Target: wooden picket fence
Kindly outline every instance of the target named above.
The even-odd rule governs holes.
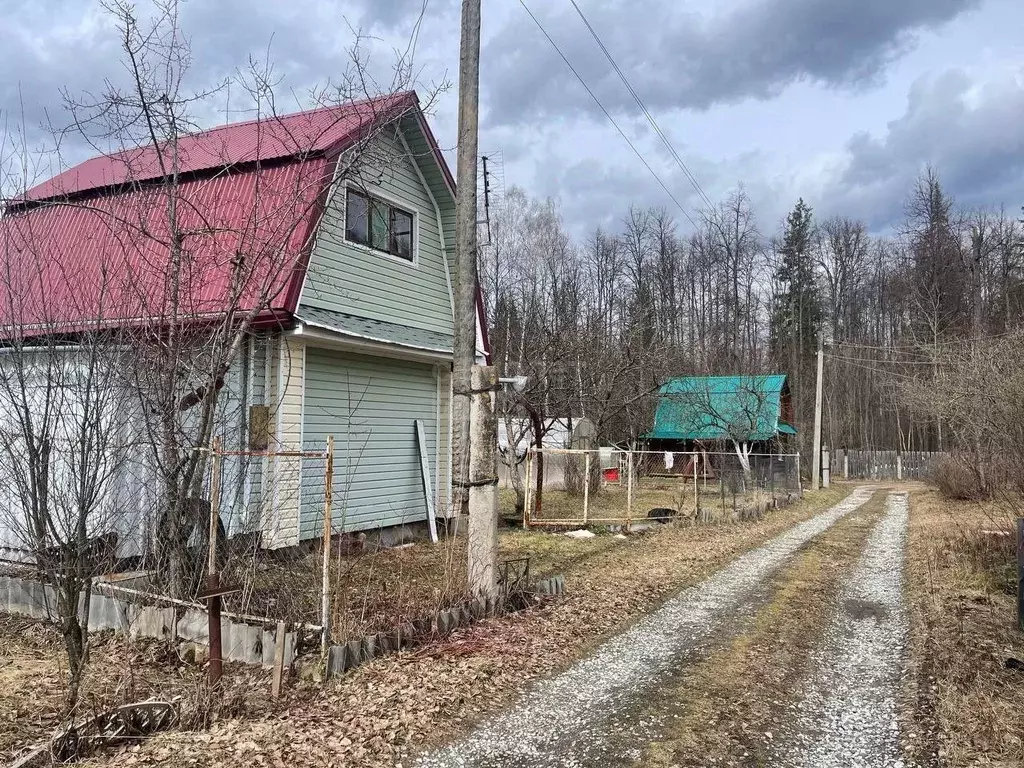
[[[844,478],[890,480],[914,480],[927,481],[931,479],[939,461],[949,454],[942,452],[926,452],[922,451],[902,452],[894,451],[838,450],[833,465],[833,474]]]

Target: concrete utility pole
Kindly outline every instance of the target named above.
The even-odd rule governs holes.
[[[812,456],[812,490],[819,490],[821,474],[821,443],[823,392],[823,361],[824,357],[822,341],[819,337],[819,342],[817,354],[817,368]]]
[[[457,491],[457,514],[465,507],[468,512],[468,589],[473,596],[492,599],[496,598],[497,544],[497,500],[496,427],[494,404],[498,383],[496,370],[488,366],[476,366],[477,290],[477,210],[476,175],[478,143],[479,70],[481,13],[481,0],[462,0],[457,167],[456,253],[457,274],[456,279],[453,389],[457,399],[454,404],[456,424],[455,439],[454,486]]]
[[[497,595],[497,452],[495,402],[499,382],[496,368],[489,366],[474,366],[472,373],[471,427],[470,440],[471,449],[469,481],[468,570],[468,586],[473,596],[494,599]]]
[[[456,274],[454,318],[453,413],[455,424],[453,432],[453,464],[454,514],[461,515],[468,511],[467,479],[470,454],[470,417],[471,373],[476,357],[477,213],[476,170],[478,144],[479,68],[481,13],[480,0],[463,0],[461,22],[457,164],[456,233]]]

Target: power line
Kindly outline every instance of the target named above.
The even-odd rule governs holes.
[[[935,363],[933,361],[913,360],[885,359],[854,357],[846,357],[829,352],[827,352],[829,359],[841,362],[888,365],[903,365],[907,366],[916,365],[934,367]]]
[[[924,342],[914,345],[894,345],[890,346],[872,345],[848,341],[836,342],[835,346],[849,347],[859,349],[875,350],[888,352],[901,351],[924,355],[932,353],[938,348],[956,347],[977,342],[993,341],[1017,334],[1019,330],[1015,330],[981,336],[971,337],[950,338],[934,342]]]
[[[711,209],[714,205],[672,144],[644,103],[600,37],[575,0],[570,0],[572,5],[617,74],[649,122],[704,203]]]
[[[700,229],[696,222],[654,170],[618,124],[596,95],[559,47],[527,5],[525,0],[519,0],[521,5],[576,78],[581,84],[609,121],[648,171],[654,177],[661,187],[695,229]]]
[[[919,380],[915,376],[903,373],[898,373],[894,371],[849,361],[841,361],[851,366],[890,377],[902,378],[909,380]]]

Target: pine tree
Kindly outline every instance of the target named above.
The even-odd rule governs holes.
[[[815,358],[822,321],[822,307],[814,267],[812,211],[801,198],[786,219],[780,252],[782,257],[774,276],[777,288],[770,326],[770,346],[773,360],[788,374],[794,406],[797,425],[806,427],[813,417]],[[802,450],[807,451],[810,431],[804,427],[798,435],[798,444]]]
[[[786,220],[780,252],[782,257],[774,276],[778,289],[773,308],[771,324],[771,348],[774,361],[794,367],[792,372],[797,372],[816,351],[822,316],[821,302],[815,277],[812,247],[813,233],[812,209],[800,198]]]

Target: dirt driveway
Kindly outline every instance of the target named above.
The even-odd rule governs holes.
[[[668,765],[901,766],[898,710],[900,678],[906,639],[906,621],[903,603],[903,550],[907,520],[907,497],[868,486],[858,488],[843,501],[733,561],[706,580],[682,592],[568,670],[534,687],[508,710],[482,724],[467,737],[412,763],[420,768]],[[788,660],[788,686],[773,689],[745,688],[741,680],[729,680],[730,663],[737,652],[748,662],[781,607],[791,630],[794,618],[808,618],[801,655]],[[729,706],[739,704],[730,721],[743,723],[735,738],[718,744],[704,737]],[[815,547],[831,547],[832,568],[821,568],[808,579],[806,556]],[[723,696],[703,709],[691,706],[700,693],[724,684]],[[792,601],[793,582],[803,580],[806,588],[816,580],[828,582],[822,589],[804,588],[806,603]],[[766,697],[773,703],[744,710],[743,702]]]

